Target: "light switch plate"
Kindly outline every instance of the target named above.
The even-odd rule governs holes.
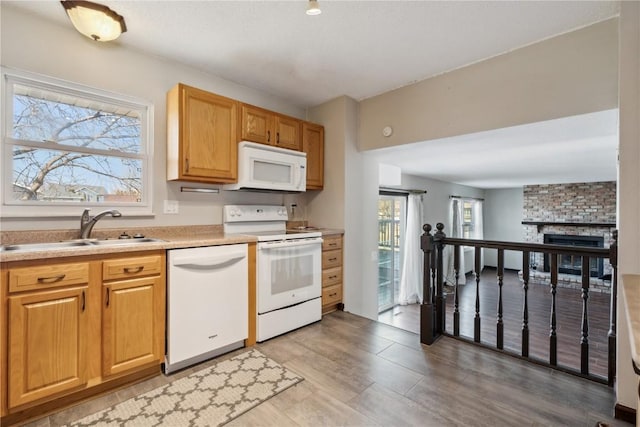
[[[164,200],[164,213],[167,214],[178,214],[179,212],[179,204],[177,200]]]

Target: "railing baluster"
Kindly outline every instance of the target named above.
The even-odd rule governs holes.
[[[522,345],[521,354],[524,358],[529,356],[529,330],[528,295],[528,287],[530,271],[529,258],[531,254],[527,251],[523,251],[523,264],[522,269],[523,291],[523,312],[522,335]]]
[[[589,330],[588,325],[588,307],[587,309],[590,277],[590,257],[586,256],[582,256],[582,298],[583,302],[582,325],[581,350],[581,373],[585,375],[589,375],[589,349],[588,334]]]
[[[480,283],[481,267],[481,247],[475,247],[475,265],[476,293],[475,307],[474,330],[474,342],[481,342],[481,333],[480,302],[479,287]]]
[[[460,324],[459,301],[459,291],[458,286],[460,262],[460,245],[454,245],[454,271],[455,275],[454,294],[454,302],[453,325],[453,331],[454,336],[460,336]]]
[[[497,277],[499,293],[498,297],[497,318],[496,341],[496,345],[498,349],[502,350],[504,346],[504,335],[503,312],[503,303],[502,292],[504,273],[504,249],[498,249],[497,254]]]
[[[431,253],[431,280],[432,292],[431,296],[432,298],[431,302],[435,305],[436,297],[436,291],[435,287],[436,281],[436,274],[437,260],[436,255],[437,257],[437,252],[434,247]]]
[[[610,297],[610,327],[608,333],[608,385],[613,386],[615,377],[616,367],[616,340],[617,292],[617,262],[618,240],[618,230],[613,230],[612,235],[613,241],[610,246],[610,263],[612,267]]]
[[[550,279],[551,283],[551,303],[550,332],[550,349],[549,353],[550,363],[553,367],[557,365],[557,349],[556,318],[556,296],[558,280],[558,254],[554,253],[549,254],[551,275]]]

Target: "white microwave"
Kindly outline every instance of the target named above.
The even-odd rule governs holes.
[[[306,153],[245,141],[238,143],[238,183],[223,185],[224,190],[250,190],[294,192],[304,192],[306,188]]]

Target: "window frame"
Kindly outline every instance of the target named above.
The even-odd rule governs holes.
[[[0,114],[3,129],[0,144],[2,159],[0,163],[0,193],[1,203],[0,218],[25,218],[78,217],[84,208],[107,209],[117,209],[125,216],[153,216],[153,145],[154,107],[152,103],[133,97],[99,89],[80,84],[7,67],[1,67],[2,80],[1,85],[2,108]],[[95,202],[58,202],[24,201],[17,202],[13,200],[13,161],[12,146],[21,145],[23,141],[12,137],[13,121],[13,102],[14,88],[15,84],[57,92],[66,95],[133,109],[140,113],[140,153],[136,155],[125,155],[113,157],[140,159],[142,167],[142,202],[103,203]],[[60,150],[60,146],[43,143],[40,148]],[[66,151],[74,151],[72,146],[65,146]]]

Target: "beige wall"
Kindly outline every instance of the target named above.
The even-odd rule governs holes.
[[[640,274],[640,195],[638,191],[640,187],[640,112],[640,2],[622,2],[620,20],[620,77],[619,100],[620,128],[618,196],[619,260],[619,278],[624,274]],[[638,378],[631,369],[630,346],[624,308],[623,294],[619,291],[618,298],[617,337],[618,341],[617,354],[617,379],[616,389],[618,403],[636,409],[638,396]]]
[[[165,100],[166,92],[177,83],[181,82],[226,96],[304,119],[305,111],[278,98],[174,62],[124,48],[116,43],[112,44],[96,43],[81,35],[70,25],[58,25],[0,3],[0,42],[0,62],[2,66],[20,69],[143,99],[154,105],[153,203],[155,216],[134,218],[127,215],[125,209],[123,218],[102,220],[96,228],[174,225],[205,224],[220,224],[222,220],[222,205],[234,203],[249,203],[282,204],[285,197],[281,195],[222,191],[219,195],[180,193],[180,186],[186,183],[167,182],[165,170],[166,154],[166,133]],[[77,228],[81,211],[79,206],[77,218],[48,218],[44,226],[41,218],[28,220],[2,219],[0,225],[3,230],[50,229],[70,229]],[[180,215],[163,215],[164,199],[179,200]],[[288,197],[289,202],[296,197]]]
[[[591,26],[544,41],[405,87],[362,101],[360,107],[359,148],[365,150],[460,135],[609,109],[617,107],[617,17]],[[382,128],[388,125],[393,128],[392,137],[382,137]]]

